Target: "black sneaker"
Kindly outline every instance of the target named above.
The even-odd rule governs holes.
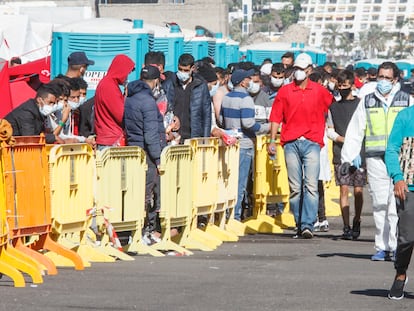
[[[391,288],[388,294],[388,298],[394,300],[400,300],[404,298],[404,287],[408,280],[407,275],[404,281],[395,279]]]
[[[305,239],[311,239],[313,238],[313,234],[311,230],[307,228],[306,228],[302,230],[301,236]]]
[[[348,226],[344,226],[343,230],[342,239],[347,240],[352,240],[353,236],[352,235],[352,231],[350,227]]]
[[[353,221],[352,234],[352,238],[353,240],[357,240],[359,238],[360,234],[360,225],[361,221],[359,220],[354,219]]]

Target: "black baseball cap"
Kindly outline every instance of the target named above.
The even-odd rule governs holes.
[[[141,80],[153,80],[159,78],[160,78],[160,72],[158,68],[154,66],[150,65],[146,65],[148,66],[144,66],[141,70],[140,76]]]

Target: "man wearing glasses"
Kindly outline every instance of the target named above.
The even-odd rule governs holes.
[[[393,62],[384,62],[378,67],[377,85],[375,91],[363,97],[353,115],[347,129],[341,154],[341,161],[343,165],[353,162],[358,169],[357,159],[365,137],[365,148],[367,172],[369,184],[369,190],[372,200],[374,221],[376,226],[375,243],[376,252],[370,259],[374,261],[394,261],[397,244],[397,226],[398,218],[394,193],[393,180],[388,176],[384,158],[388,137],[391,131],[397,113],[410,105],[410,98],[409,94],[400,90],[401,85],[398,81],[399,73],[398,67]]]

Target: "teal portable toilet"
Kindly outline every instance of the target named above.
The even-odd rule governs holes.
[[[162,51],[165,55],[165,71],[171,71],[175,72],[178,67],[178,58],[183,52],[184,36],[180,29],[179,25],[172,25],[169,27],[163,27],[152,25],[146,25],[147,28],[153,31],[154,35],[153,44],[151,50],[154,51]]]
[[[395,62],[395,63],[399,69],[403,71],[404,73],[404,78],[409,78],[413,75],[411,75],[411,70],[414,69],[414,59],[401,59],[396,61]]]
[[[226,42],[226,57],[225,66],[222,68],[226,68],[228,64],[233,63],[239,62],[241,58],[240,52],[239,49],[239,44],[238,42],[231,39],[228,39]]]
[[[294,52],[294,50],[289,43],[279,42],[264,42],[266,43],[261,43],[248,46],[242,48],[246,50],[246,60],[254,63],[259,66],[266,58],[270,58],[273,63],[281,62],[281,58],[285,52],[289,51]]]
[[[212,39],[213,38],[206,37],[203,29],[197,29],[194,36],[193,31],[190,36],[188,36],[188,32],[185,34],[184,39],[183,52],[186,53],[190,54],[194,57],[195,61],[203,58],[209,56],[209,43]]]
[[[360,68],[362,67],[366,69],[366,70],[371,67],[378,68],[380,64],[381,64],[386,61],[388,61],[387,59],[377,58],[373,58],[371,59],[365,59],[358,61],[354,64],[354,68]]]
[[[72,52],[79,51],[85,52],[88,58],[94,60],[95,64],[89,67],[84,76],[85,81],[88,83],[88,97],[94,96],[97,84],[106,74],[107,70],[113,59],[118,54],[125,54],[135,61],[136,68],[141,68],[144,61],[144,56],[150,49],[153,39],[153,34],[144,28],[143,21],[141,20],[128,21],[110,18],[96,18],[62,26],[53,31],[52,38],[51,67],[51,72],[52,78],[61,73],[65,73],[67,69],[67,58]],[[140,70],[135,70],[128,77],[129,80],[135,80],[139,78]]]
[[[226,41],[223,37],[223,33],[216,33],[215,36],[215,40],[213,40],[209,41],[209,56],[213,58],[215,60],[215,64],[216,66],[225,68],[227,66],[226,55]]]

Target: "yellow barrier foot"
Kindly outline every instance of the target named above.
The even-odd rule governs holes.
[[[79,255],[75,252],[70,249],[63,246],[51,239],[52,238],[48,235],[47,235],[44,241],[43,246],[45,249],[60,255],[63,257],[67,258],[68,260],[72,262],[72,266],[74,266],[75,270],[84,270],[85,266],[90,267],[90,263],[88,262],[85,263]]]
[[[23,245],[16,245],[16,247],[15,248],[29,256],[34,259],[46,268],[48,275],[57,275],[58,273],[56,266],[51,259],[38,252],[27,247]]]
[[[150,255],[156,257],[164,257],[165,255],[161,252],[151,246],[146,245],[144,244],[140,241],[141,242],[136,243],[135,247],[128,248],[128,251],[134,251],[141,255],[149,254]]]
[[[257,231],[252,229],[252,228],[247,227],[245,224],[232,218],[229,218],[226,224],[226,230],[234,233],[239,236],[243,236],[246,234],[255,234],[258,232]]]
[[[281,214],[276,216],[275,216],[274,220],[276,225],[277,225],[284,229],[293,228],[296,226],[296,225],[293,214],[292,214],[289,212],[285,212]]]
[[[106,245],[106,246],[100,248],[100,250],[104,252],[106,254],[112,257],[114,257],[121,260],[128,261],[132,261],[136,260],[134,258],[123,251],[121,251],[115,248],[110,245]]]
[[[180,246],[172,241],[168,240],[162,240],[162,241],[155,244],[151,247],[158,249],[156,250],[165,251],[174,251],[179,253],[183,255],[193,255],[193,252],[185,248]]]
[[[203,251],[207,251],[207,252],[215,250],[217,248],[212,248],[208,246],[202,242],[199,241],[191,238],[187,238],[183,244],[184,247],[188,249],[195,249]]]
[[[181,246],[182,246],[189,249],[199,249],[208,251],[216,249],[218,246],[222,244],[222,241],[211,235],[197,228],[196,229],[190,230],[190,231],[187,237],[183,242]],[[202,245],[204,245],[203,249],[202,249],[198,247]]]
[[[38,269],[40,264],[26,255],[20,252],[9,245],[8,244],[7,250],[2,253],[2,260],[7,263],[14,266],[17,269],[28,274],[32,279],[33,283],[38,284],[43,283],[43,279],[42,274]]]
[[[252,229],[260,233],[283,233],[283,231],[280,226],[276,225],[275,223],[275,219],[269,216],[265,215],[258,215],[257,218],[250,218],[243,222],[247,227]]]
[[[222,229],[217,226],[210,223],[206,226],[205,232],[214,236],[223,241],[236,242],[239,240],[238,236],[232,232]]]
[[[104,253],[103,249],[102,249],[98,246],[99,247],[94,247],[90,245],[84,244],[82,244],[77,247],[77,252],[81,257],[86,259],[91,262],[114,262],[117,260],[116,259]]]
[[[3,253],[5,252],[5,248],[4,250],[0,245],[0,273],[4,274],[12,279],[14,283],[14,287],[25,287],[25,281],[22,273],[13,266],[3,260]]]
[[[79,255],[75,253],[80,259],[82,264],[83,269],[77,269],[73,260],[69,259],[69,258],[56,253],[52,251],[48,251],[45,255],[46,256],[52,260],[57,267],[72,267],[76,269],[74,270],[84,270],[85,267],[91,267],[91,263],[87,261],[82,259]]]

